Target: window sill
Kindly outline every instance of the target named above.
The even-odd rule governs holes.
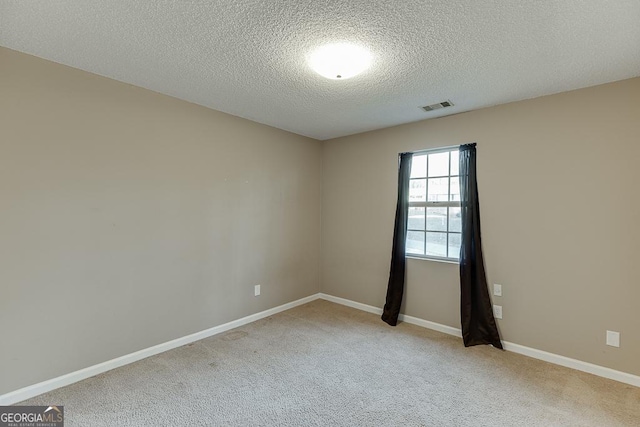
[[[406,260],[407,259],[412,259],[426,261],[437,262],[441,263],[459,265],[459,261],[458,260],[454,260],[442,258],[437,258],[425,257],[410,255],[405,255]]]

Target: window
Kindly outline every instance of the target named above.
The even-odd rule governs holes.
[[[406,249],[406,255],[428,258],[452,260],[458,261],[461,241],[461,220],[459,174],[459,153],[458,148],[450,149],[432,150],[414,153],[412,160],[409,193],[409,204]]]

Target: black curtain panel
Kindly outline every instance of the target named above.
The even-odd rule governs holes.
[[[382,316],[382,320],[392,326],[396,326],[404,292],[405,276],[405,266],[406,262],[405,257],[409,200],[409,184],[411,169],[412,153],[402,153],[399,157],[398,188],[397,204],[395,220],[393,243],[390,271],[386,300]]]
[[[460,145],[459,160],[462,232],[462,238],[460,254],[461,315],[462,336],[465,346],[490,344],[499,349],[503,349],[493,313],[487,284],[482,251],[479,204],[476,171],[476,144]]]

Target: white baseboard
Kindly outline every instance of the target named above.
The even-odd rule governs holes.
[[[140,360],[217,334],[230,330],[295,307],[315,300],[319,298],[319,293],[285,304],[214,327],[129,354],[67,374],[14,391],[0,396],[0,405],[11,405],[39,395],[74,383],[108,371]]]
[[[505,350],[548,362],[617,381],[638,387],[640,387],[640,376],[619,371],[609,368],[578,360],[517,344],[505,341],[502,341]],[[400,314],[399,320],[408,323],[434,330],[458,337],[462,337],[460,329],[410,316]],[[336,303],[379,315],[382,315],[382,309],[372,306],[342,298],[320,293],[319,298]]]
[[[369,312],[374,314],[381,315],[383,311],[382,308],[379,308],[369,305],[338,297],[322,293],[318,294],[320,299],[322,299],[339,304],[357,309],[362,311]]]
[[[460,329],[430,321],[411,316],[400,314],[398,318],[400,321],[412,324],[440,332],[462,338],[462,334]]]
[[[555,364],[595,375],[638,387],[640,387],[640,376],[639,376],[586,362],[544,351],[509,342],[503,341],[503,346],[505,350],[520,354]]]
[[[448,334],[461,337],[461,333],[460,329],[421,319],[416,317],[400,314],[398,318],[401,321]],[[358,309],[362,311],[369,312],[374,314],[381,315],[383,311],[382,308],[380,308],[331,295],[320,293],[319,298],[332,302]]]
[[[382,314],[381,308],[326,294],[319,293],[295,301],[192,334],[126,355],[8,393],[0,396],[0,405],[11,405],[56,389],[169,350],[230,330],[295,307],[318,299],[322,299],[378,315]],[[635,386],[640,388],[640,376],[619,371],[582,361],[508,342],[503,341],[505,350],[581,371]],[[398,320],[455,336],[461,337],[460,329],[414,317],[401,314]]]

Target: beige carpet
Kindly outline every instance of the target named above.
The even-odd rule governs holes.
[[[373,315],[324,301],[317,301],[205,340],[158,355],[32,399],[21,404],[65,404],[66,426],[424,426],[640,426],[640,389],[489,347],[463,348],[460,339],[407,324],[389,327]]]

